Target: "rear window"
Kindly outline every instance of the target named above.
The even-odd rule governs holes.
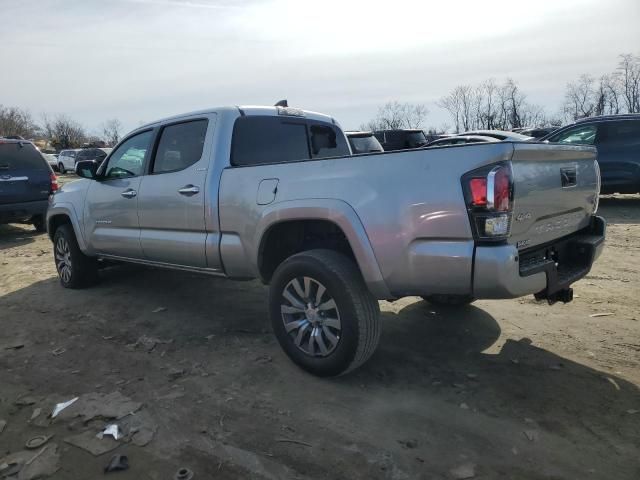
[[[407,132],[405,139],[406,146],[410,148],[416,148],[422,146],[424,146],[427,142],[426,136],[425,136],[424,132],[420,131],[421,132]]]
[[[372,136],[356,136],[348,138],[354,153],[359,153],[380,152],[383,150],[380,144],[376,138]]]
[[[39,170],[45,170],[49,169],[47,162],[31,143],[0,143],[0,173],[16,169]]]
[[[344,136],[332,126],[327,124],[311,123],[309,129],[311,144],[311,151],[313,159],[343,156],[350,155],[349,149]]]
[[[302,121],[297,121],[275,117],[241,117],[236,120],[233,133],[231,161],[233,165],[242,166],[293,161],[310,159],[310,155],[307,137],[306,124]]]

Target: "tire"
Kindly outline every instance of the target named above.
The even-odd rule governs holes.
[[[379,304],[369,291],[355,263],[347,257],[335,251],[319,249],[303,252],[288,258],[276,269],[271,282],[269,296],[270,315],[275,335],[284,351],[292,361],[305,370],[315,375],[324,377],[344,374],[357,368],[367,361],[376,349],[380,337]],[[295,281],[302,296],[296,291]]]
[[[455,306],[465,306],[471,304],[476,299],[469,295],[457,295],[437,294],[432,295],[422,296],[423,300],[427,301],[433,305],[454,307]]]
[[[46,226],[43,215],[38,215],[32,218],[32,224],[37,232],[42,233],[46,232]]]
[[[61,163],[59,163],[58,166],[58,170],[61,174],[65,174],[66,172],[64,165]]]
[[[59,227],[55,232],[53,241],[54,243],[54,259],[60,282],[64,288],[79,289],[88,287],[94,284],[97,280],[97,260],[83,254],[78,245],[77,240],[71,225],[66,224]]]

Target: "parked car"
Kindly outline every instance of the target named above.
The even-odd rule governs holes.
[[[593,117],[580,120],[573,124],[562,128],[541,139],[543,141],[556,143],[592,145],[597,147],[601,178],[601,193],[640,193],[640,114],[617,115]]]
[[[301,367],[319,376],[337,375],[355,369],[374,353],[380,334],[378,300],[418,295],[435,304],[466,304],[481,298],[511,298],[531,294],[550,302],[572,300],[571,284],[586,275],[603,247],[605,222],[594,214],[598,203],[598,168],[595,149],[520,142],[499,142],[351,156],[345,135],[332,117],[285,107],[225,107],[176,116],[143,126],[127,135],[100,166],[90,161],[79,162],[76,171],[82,179],[63,186],[52,198],[47,215],[48,232],[52,241],[56,268],[63,288],[83,288],[97,280],[99,260],[121,261],[237,279],[260,278],[269,285],[269,310],[275,335],[286,354]]]
[[[396,130],[385,130],[375,131],[374,134],[382,146],[385,151],[393,151],[423,147],[429,142],[423,130],[416,129],[398,129]]]
[[[47,162],[52,169],[54,171],[58,171],[58,160],[57,155],[53,154],[46,153],[42,153],[43,157],[47,160]]]
[[[538,139],[544,137],[556,131],[560,127],[554,126],[550,127],[542,127],[522,129],[516,133]]]
[[[428,144],[429,147],[434,146],[439,146],[460,145],[470,143],[480,143],[495,142],[500,141],[493,137],[482,136],[478,135],[458,135],[456,136],[451,136],[436,140]]]
[[[101,163],[111,151],[111,148],[87,148],[83,149],[74,149],[61,151],[58,158],[58,168],[61,173],[65,173],[68,171],[75,171],[75,165],[81,161],[94,161],[98,163]]]
[[[532,137],[520,134],[515,132],[496,130],[477,130],[457,134],[466,136],[469,135],[476,135],[494,138],[501,141],[528,141],[532,140]]]
[[[347,131],[345,134],[350,145],[353,154],[381,152],[385,150],[371,131]]]
[[[0,224],[13,223],[32,223],[38,232],[46,231],[45,215],[47,208],[49,195],[58,189],[57,178],[43,156],[30,141],[0,138]]]

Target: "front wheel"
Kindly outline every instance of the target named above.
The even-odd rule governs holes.
[[[66,173],[64,165],[60,162],[58,165],[58,169],[59,173],[64,174]]]
[[[56,230],[53,241],[54,243],[54,255],[56,268],[62,286],[66,288],[77,289],[88,287],[97,281],[97,260],[83,254],[79,247],[73,230],[70,225],[62,225]]]
[[[299,253],[285,260],[277,269],[273,276],[270,288],[269,299],[270,314],[274,332],[282,348],[292,361],[310,373],[320,376],[333,376],[346,373],[362,365],[375,351],[380,337],[379,306],[377,301],[368,290],[356,265],[351,259],[335,251],[318,249]]]

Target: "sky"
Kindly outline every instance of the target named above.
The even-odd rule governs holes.
[[[597,77],[615,69],[619,53],[640,53],[640,0],[538,0],[531,2],[508,0],[462,1],[255,0],[0,0],[0,104],[25,108],[39,121],[43,113],[68,115],[96,134],[106,119],[118,118],[126,131],[162,117],[215,106],[232,105],[271,105],[285,97],[291,106],[333,115],[345,129],[355,129],[375,116],[378,107],[391,100],[424,104],[431,110],[423,127],[453,124],[436,102],[459,84],[474,84],[489,78],[515,78],[531,103],[541,105],[554,114],[562,101],[566,83],[587,72]]]

